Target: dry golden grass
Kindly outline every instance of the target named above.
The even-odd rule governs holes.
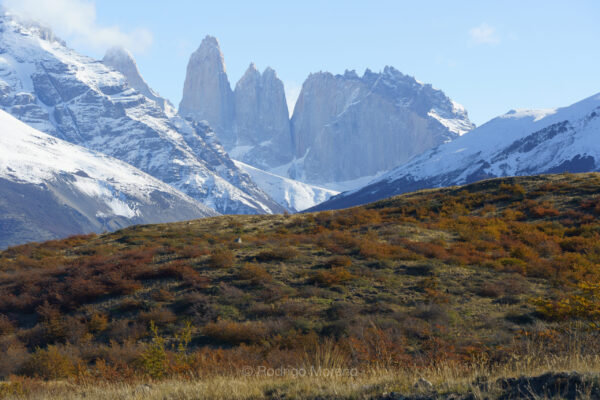
[[[549,372],[577,372],[581,374],[597,375],[600,370],[600,357],[576,354],[571,356],[525,357],[490,369],[487,365],[476,363],[461,365],[442,363],[437,366],[424,369],[372,369],[361,371],[356,377],[338,376],[290,376],[278,377],[264,376],[222,375],[176,380],[117,383],[58,381],[43,382],[18,379],[11,382],[0,383],[0,398],[7,399],[70,400],[80,399],[101,400],[136,399],[151,400],[231,400],[286,399],[290,400],[319,399],[375,399],[385,393],[396,392],[408,397],[426,393],[447,394],[460,394],[471,393],[477,398],[494,398],[502,392],[494,383],[500,379],[523,376],[537,376]],[[433,385],[432,389],[425,389],[415,384],[421,379],[425,379]],[[485,390],[473,383],[485,381],[493,383]]]

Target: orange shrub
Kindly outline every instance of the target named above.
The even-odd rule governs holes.
[[[299,253],[294,247],[279,247],[267,250],[261,252],[255,256],[256,260],[263,262],[276,261],[283,261],[290,260],[297,257]]]
[[[251,281],[254,284],[261,284],[270,282],[274,279],[267,270],[261,266],[256,264],[247,263],[240,268],[239,277],[242,279]]]
[[[541,218],[557,216],[561,213],[552,207],[553,206],[546,202],[541,202],[537,203],[533,201],[529,201],[524,204],[524,206],[530,216],[534,218]]]
[[[336,267],[348,267],[352,265],[352,261],[350,257],[339,255],[328,258],[325,263],[325,264],[333,268]]]
[[[172,323],[177,320],[177,316],[170,310],[163,308],[158,308],[150,311],[139,313],[139,320],[149,324],[153,322],[158,326],[164,326]]]
[[[318,271],[312,276],[311,281],[320,285],[329,287],[347,282],[355,278],[355,276],[353,275],[343,267],[337,267],[330,270],[322,270]]]
[[[248,344],[259,343],[264,340],[268,333],[267,327],[260,321],[256,322],[252,321],[243,322],[225,321],[216,321],[218,322],[208,323],[202,330],[203,334],[217,341],[233,345],[238,345],[243,343]]]
[[[55,346],[49,346],[45,349],[37,348],[30,359],[26,362],[22,372],[26,375],[33,377],[36,377],[48,380],[66,379],[75,373],[75,360],[73,360],[63,353]]]
[[[2,335],[7,335],[13,332],[14,331],[14,327],[12,323],[6,315],[0,314],[0,337],[4,336]]]
[[[439,244],[434,243],[430,242],[419,242],[405,241],[406,247],[416,253],[421,254],[428,258],[434,258],[442,260],[448,259],[449,255],[445,247]]]
[[[210,257],[208,261],[209,266],[213,268],[229,268],[233,266],[235,261],[235,257],[233,253],[229,250],[222,249],[213,252]]]

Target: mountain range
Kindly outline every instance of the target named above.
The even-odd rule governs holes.
[[[27,24],[6,13],[0,16],[0,108],[35,128],[58,138],[114,157],[140,169],[222,213],[278,213],[286,210],[257,186],[246,173],[237,168],[216,139],[210,127],[203,123],[192,123],[173,113],[170,107],[145,85],[128,53],[110,51],[105,59],[106,64],[81,55],[70,49],[50,31],[36,24]]]
[[[396,168],[360,189],[343,193],[313,208],[319,210],[350,207],[403,193],[422,189],[465,184],[494,177],[531,175],[552,173],[600,171],[600,93],[567,107],[538,110],[511,110],[453,141],[439,146],[415,157],[410,161]]]
[[[122,47],[111,48],[100,61],[76,53],[48,29],[5,12],[0,15],[0,128],[3,132],[2,209],[0,246],[82,232],[112,230],[132,224],[173,221],[221,214],[264,214],[345,208],[420,189],[464,184],[492,177],[599,170],[600,94],[567,107],[547,110],[513,110],[477,128],[469,121],[467,111],[443,92],[389,66],[378,72],[313,73],[306,79],[290,118],[283,83],[271,67],[262,72],[252,63],[232,90],[218,40],[208,35],[190,58],[179,109],[152,89],[142,76],[132,55]],[[134,181],[139,183],[139,191],[132,190]],[[64,161],[56,157],[64,151]],[[40,156],[33,160],[28,153]]]
[[[195,121],[207,121],[213,128],[219,140],[233,158],[257,168],[289,178],[333,189],[355,187],[364,179],[385,172],[425,150],[454,139],[474,128],[464,108],[447,97],[443,92],[389,67],[378,73],[367,70],[361,78],[352,70],[340,75],[323,72],[310,75],[303,85],[291,119],[288,111],[283,84],[273,69],[267,68],[261,74],[252,63],[232,91],[227,75],[224,59],[217,40],[208,35],[190,58],[179,113]]]

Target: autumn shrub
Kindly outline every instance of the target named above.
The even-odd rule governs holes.
[[[476,293],[480,296],[485,297],[494,298],[498,298],[504,294],[504,287],[496,283],[488,282],[484,282],[479,288]]]
[[[597,240],[595,239],[589,240],[583,237],[578,236],[576,237],[571,237],[561,240],[559,244],[563,251],[583,253],[587,251],[591,251],[595,246],[596,248]]]
[[[169,291],[161,288],[161,289],[156,290],[151,293],[151,298],[156,301],[159,302],[169,302],[175,299],[175,295]]]
[[[420,254],[428,258],[433,258],[441,260],[445,260],[449,258],[449,254],[445,247],[440,244],[431,242],[423,242],[405,241],[405,244],[408,249],[418,254]]]
[[[25,364],[21,372],[27,376],[50,380],[64,379],[74,375],[77,360],[73,360],[68,356],[62,353],[57,346],[51,345],[44,349],[38,347]]]
[[[342,284],[355,279],[355,276],[351,274],[348,270],[342,267],[337,267],[330,270],[320,270],[314,273],[311,278],[310,281],[323,286],[330,287],[336,285]]]
[[[29,352],[25,345],[15,337],[6,336],[5,338],[0,337],[0,380],[5,379],[12,375],[18,374],[29,359],[31,357]],[[3,398],[1,392],[0,394],[0,398]]]
[[[238,345],[243,343],[248,344],[253,344],[262,342],[266,337],[268,333],[267,329],[263,322],[257,321],[236,322],[234,321],[219,321],[206,324],[202,330],[203,334],[210,338],[219,342],[234,345]]]
[[[166,340],[158,334],[158,330],[153,321],[149,326],[152,333],[152,341],[147,346],[143,353],[140,355],[139,362],[145,372],[154,379],[161,379],[167,372],[168,367],[166,347],[165,344]]]
[[[338,229],[342,227],[348,228],[352,227],[356,227],[368,224],[377,224],[381,222],[382,218],[378,210],[374,209],[367,209],[363,207],[358,207],[350,209],[339,211],[335,215],[330,221],[328,227]]]
[[[553,207],[550,203],[546,202],[537,202],[530,200],[523,204],[523,208],[531,217],[536,218],[541,218],[552,217],[560,215],[560,212]]]
[[[13,333],[15,329],[14,325],[6,315],[0,314],[0,337]]]
[[[190,318],[193,323],[197,325],[201,325],[215,320],[219,313],[217,308],[209,296],[198,292],[189,292],[180,298],[173,306],[174,310],[178,315],[183,314]]]
[[[350,267],[352,264],[352,260],[350,257],[341,255],[337,255],[329,258],[325,261],[325,265],[326,265],[333,268],[338,267]]]
[[[98,333],[104,331],[108,326],[108,318],[105,314],[96,312],[88,319],[87,324],[88,331],[92,333]]]
[[[235,261],[235,256],[231,250],[223,249],[218,249],[220,250],[213,251],[208,261],[208,265],[213,268],[217,268],[221,269],[225,268],[229,268],[233,266]]]
[[[139,299],[130,297],[126,297],[128,298],[124,298],[117,306],[116,309],[121,312],[127,312],[136,311],[144,308],[145,306],[143,301]]]
[[[518,184],[513,184],[501,183],[498,188],[498,192],[502,194],[509,195],[514,198],[519,199],[523,199],[526,194],[526,189],[522,185]]]
[[[177,251],[178,255],[184,258],[185,259],[190,259],[199,258],[210,254],[210,252],[207,248],[190,245],[189,245],[187,246],[186,246],[182,249]]]
[[[271,282],[273,279],[272,275],[263,267],[260,265],[251,263],[247,263],[240,268],[239,277],[244,280],[248,280],[252,282],[251,283],[256,285]]]
[[[410,259],[414,258],[400,247],[392,244],[377,241],[367,238],[363,238],[358,245],[358,253],[362,258],[381,260],[391,258],[399,258]]]
[[[408,347],[407,341],[405,337],[396,333],[391,329],[382,329],[373,324],[362,331],[359,335],[350,337],[348,341],[351,353],[362,365],[369,365],[378,368],[384,368],[397,367],[401,366],[405,367],[411,363],[411,358],[406,351]]]
[[[317,241],[317,245],[326,249],[333,253],[341,253],[345,250],[353,249],[357,247],[360,242],[360,238],[347,231],[343,231],[335,230],[327,233],[324,233],[318,237]]]
[[[361,306],[350,302],[344,301],[336,301],[326,310],[326,314],[329,319],[334,320],[347,319],[351,319],[357,315],[359,315],[362,308]]]
[[[265,262],[274,261],[285,261],[290,260],[296,258],[299,254],[298,250],[292,247],[284,246],[265,250],[257,254],[255,257],[257,261]]]
[[[171,310],[164,308],[158,308],[145,312],[140,313],[138,317],[139,320],[148,324],[149,326],[152,322],[158,326],[163,326],[174,323],[177,319],[177,317]]]
[[[62,314],[58,308],[46,302],[37,308],[37,312],[41,320],[40,327],[40,331],[41,337],[39,339],[42,344],[51,343],[62,343],[66,341],[68,337],[69,329],[70,328],[66,316]]]
[[[140,321],[133,321],[127,318],[120,318],[122,319],[115,320],[111,322],[107,330],[107,335],[114,341],[118,343],[124,343],[128,341],[136,341],[148,335],[148,324]]]

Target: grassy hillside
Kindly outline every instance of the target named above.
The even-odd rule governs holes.
[[[494,179],[462,187],[417,192],[352,209],[311,214],[268,216],[226,216],[181,223],[132,227],[112,234],[71,237],[64,240],[14,247],[0,254],[0,375],[92,382],[199,379],[237,379],[250,371],[254,379],[263,368],[321,367],[340,370],[344,397],[364,398],[395,389],[414,392],[411,382],[424,375],[448,384],[443,371],[452,371],[457,391],[477,376],[579,366],[598,367],[600,310],[600,174],[564,175]],[[278,381],[271,377],[256,390],[242,390],[234,398],[278,398],[272,393],[290,388],[289,376]],[[327,396],[316,389],[336,386],[327,380],[307,385],[297,397]]]

